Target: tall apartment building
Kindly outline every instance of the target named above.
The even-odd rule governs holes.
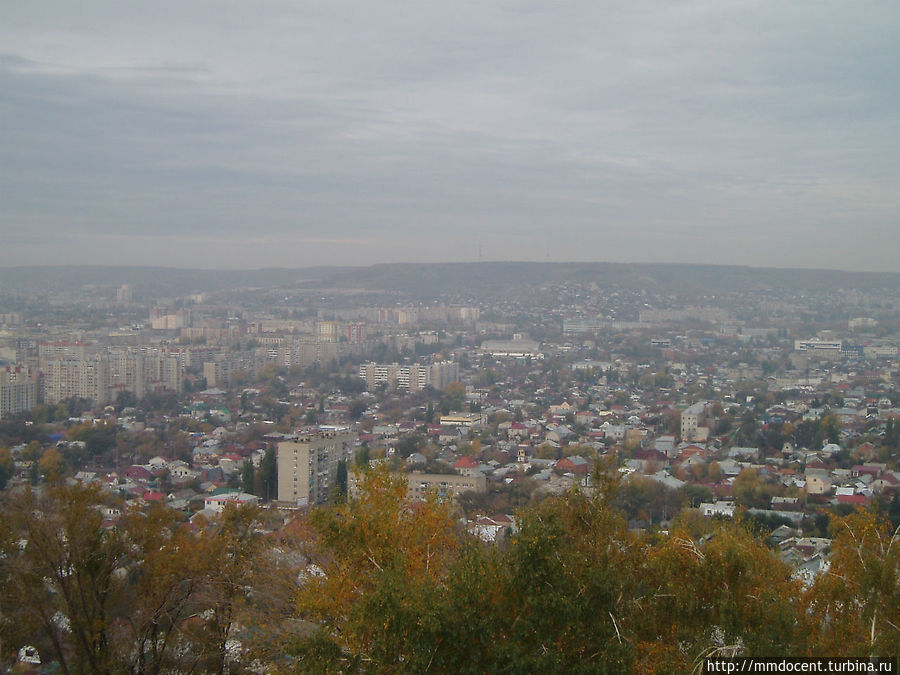
[[[110,347],[107,352],[110,398],[114,401],[119,391],[130,391],[140,400],[146,393],[166,390],[178,392],[182,390],[184,374],[184,363],[183,354],[179,352],[170,352],[167,347]]]
[[[168,312],[167,310],[159,308],[153,308],[150,313],[149,319],[154,330],[175,330],[190,326],[192,320],[190,309],[179,309],[173,312]]]
[[[26,366],[17,365],[13,366],[0,367],[0,419],[24,412],[35,406],[37,402],[37,382],[36,373]]]
[[[43,401],[48,404],[54,404],[64,399],[74,397],[87,399],[96,404],[103,404],[115,400],[119,392],[128,391],[140,399],[149,393],[165,390],[181,392],[184,375],[184,360],[181,353],[172,352],[166,347],[134,346],[113,346],[94,354],[61,358],[46,358],[57,354],[53,352],[42,358],[41,372],[43,376]]]
[[[42,370],[50,361],[75,360],[84,360],[88,354],[88,344],[78,341],[74,342],[62,341],[58,342],[41,342],[38,347],[39,363]]]
[[[385,383],[388,387],[415,391],[420,390],[427,386],[431,386],[437,389],[442,389],[451,383],[459,380],[459,363],[446,361],[425,365],[414,364],[410,365],[368,363],[360,365],[359,376],[365,380],[368,388],[373,389],[380,384]]]
[[[319,321],[317,324],[317,330],[316,334],[319,341],[326,342],[337,342],[339,335],[339,324],[334,321]]]
[[[115,400],[119,392],[126,391],[133,393],[138,397],[142,396],[147,390],[145,362],[144,355],[134,349],[124,348],[110,348],[107,355],[109,366],[108,372],[110,393],[111,400]]]
[[[321,504],[326,502],[335,483],[339,460],[349,460],[352,456],[358,435],[346,428],[324,428],[315,433],[301,435],[293,440],[279,442],[277,448],[278,490],[278,501],[299,506]]]
[[[96,404],[109,403],[108,364],[106,360],[98,355],[86,358],[49,361],[43,369],[43,401],[48,404],[55,404],[64,399],[74,397],[87,399]]]
[[[129,303],[133,302],[133,286],[126,284],[124,284],[117,289],[117,302],[122,303]]]
[[[358,323],[352,323],[347,326],[347,341],[350,343],[359,343],[364,341],[366,336],[365,325]]]
[[[203,363],[203,374],[208,387],[228,388],[231,384],[234,374],[243,371],[252,376],[262,369],[268,361],[268,349],[264,347],[257,347],[252,350],[223,352],[215,355],[212,360]]]

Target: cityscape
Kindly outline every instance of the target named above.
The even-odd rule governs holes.
[[[484,263],[279,271],[271,286],[242,276],[181,271],[168,280],[142,270],[59,268],[42,280],[9,281],[0,293],[0,475],[11,509],[6,532],[23,550],[4,574],[36,574],[65,554],[69,509],[86,508],[102,549],[110,532],[135,538],[136,516],[163,529],[142,537],[229,541],[241,518],[254,518],[254,558],[241,573],[279,575],[280,601],[260,607],[232,593],[221,647],[196,656],[201,671],[226,662],[233,672],[255,672],[272,657],[247,631],[251,612],[275,612],[278,639],[300,641],[267,668],[345,669],[360,655],[348,641],[329,660],[313,629],[331,625],[302,604],[305,592],[337,593],[339,546],[324,554],[319,547],[332,535],[355,541],[336,519],[364,505],[394,511],[409,532],[399,545],[414,547],[418,536],[446,539],[440,555],[455,558],[465,545],[504,555],[540,535],[534,520],[568,507],[596,510],[589,527],[614,528],[615,535],[663,555],[666,546],[723,546],[740,534],[749,548],[730,555],[762,556],[758,571],[746,560],[748,580],[819,602],[847,555],[841,526],[866,526],[869,538],[900,526],[900,286],[897,275],[718,267],[590,264]],[[68,597],[64,575],[48,597],[10,595],[3,659],[26,647],[50,663],[82,663],[71,612],[88,610]],[[782,647],[796,654],[891,654],[900,638],[893,622],[897,593],[874,586],[865,600],[867,644],[837,649],[837,619]],[[603,657],[633,669],[685,668],[719,640],[726,619],[707,608],[700,631],[680,646],[659,635],[658,654],[646,645]],[[720,653],[746,655],[763,630],[752,622],[731,627]],[[197,648],[211,637],[179,620],[155,618],[150,624]],[[30,539],[53,514],[60,520],[56,553],[44,547],[32,556]],[[871,563],[896,581],[898,556],[889,545],[855,572],[872,574]],[[187,594],[158,600],[170,612],[225,600]],[[385,517],[357,546],[377,546],[392,518]],[[189,662],[175,647],[152,655],[160,664]],[[124,555],[109,571],[124,574],[137,563]],[[395,635],[382,649],[412,649]],[[396,652],[368,668],[385,670]],[[38,509],[47,509],[45,521],[32,520]],[[869,582],[841,577],[852,588]]]
[[[0,675],[478,675],[784,672],[897,673],[900,660],[900,162],[899,10],[895,2],[645,0],[382,2],[33,0],[0,5]]]

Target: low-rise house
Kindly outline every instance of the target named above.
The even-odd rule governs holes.
[[[514,520],[508,516],[502,514],[492,517],[481,516],[468,523],[467,528],[469,533],[488,543],[494,543],[502,541],[505,537],[507,532],[514,533],[515,525]]]
[[[801,506],[797,497],[789,497],[773,496],[771,500],[771,508],[774,510],[783,510],[794,511],[799,510]]]
[[[871,488],[874,493],[881,493],[887,491],[896,491],[900,490],[900,475],[896,472],[885,472],[871,484]]]
[[[757,460],[759,457],[759,448],[755,447],[746,447],[734,446],[728,452],[728,457],[734,459],[739,458],[752,459]]]
[[[715,516],[734,517],[735,503],[732,501],[717,501],[713,503],[701,503],[699,508],[703,516]]]
[[[480,472],[481,463],[473,457],[467,455],[460,458],[452,465],[459,475],[469,476]]]
[[[886,465],[881,463],[866,463],[866,464],[851,466],[850,473],[851,477],[856,478],[868,475],[873,479],[878,478],[886,469]]]
[[[120,471],[120,476],[139,482],[149,482],[155,480],[155,475],[146,467],[139,465],[132,465]]]
[[[587,474],[589,470],[589,462],[584,458],[578,455],[574,455],[569,457],[564,457],[557,462],[555,467],[557,471],[562,473]]]
[[[675,437],[671,435],[664,435],[656,438],[654,442],[654,448],[669,458],[676,456],[675,449]]]
[[[246,505],[254,505],[259,502],[259,498],[251,494],[236,491],[212,495],[204,496],[204,509],[217,513],[221,513],[230,504],[237,506]]]
[[[808,471],[806,474],[806,492],[810,495],[826,495],[831,493],[833,489],[833,485],[829,476],[823,472],[818,472],[812,473]]]
[[[651,474],[647,477],[656,481],[672,489],[678,489],[684,486],[687,483],[671,475],[666,470],[661,470],[653,474]]]
[[[869,497],[863,494],[853,493],[855,494],[839,494],[836,498],[838,504],[843,504],[863,507],[867,505],[869,501]]]

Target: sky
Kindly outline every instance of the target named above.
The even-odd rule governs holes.
[[[246,268],[492,260],[656,262],[900,271],[900,4],[895,0],[667,0],[445,1],[161,0],[128,3],[118,0],[0,2],[0,265],[142,265],[209,268]]]

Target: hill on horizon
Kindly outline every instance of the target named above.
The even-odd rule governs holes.
[[[0,267],[0,283],[4,288],[27,292],[53,289],[130,284],[161,296],[243,288],[346,289],[361,288],[403,294],[415,298],[434,298],[446,294],[461,295],[521,291],[526,288],[575,282],[616,289],[641,288],[649,291],[708,294],[741,291],[775,291],[786,288],[815,292],[849,287],[863,291],[900,287],[900,273],[768,268],[667,263],[572,263],[510,262],[433,263],[385,263],[362,267],[342,267],[272,268],[256,270],[213,270],[147,267],[83,266],[52,266]]]

